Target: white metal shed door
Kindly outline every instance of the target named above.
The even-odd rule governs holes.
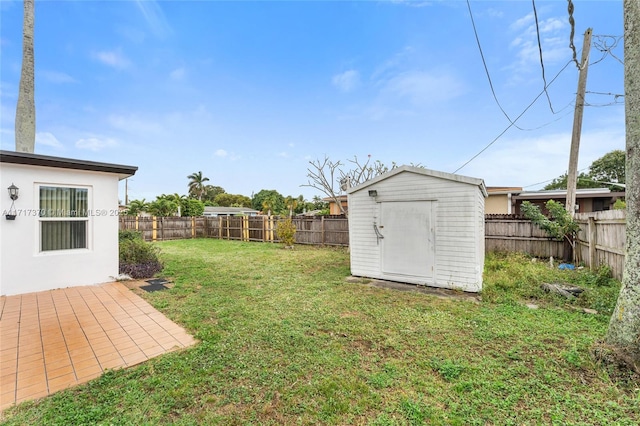
[[[382,270],[383,274],[405,275],[429,279],[433,278],[435,257],[433,207],[433,201],[402,201],[398,202],[381,202],[380,207],[381,211],[380,230],[384,237],[381,241],[382,253]]]

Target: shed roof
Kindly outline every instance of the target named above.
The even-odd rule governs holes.
[[[402,165],[361,184],[348,189],[346,193],[350,194],[362,190],[376,183],[390,178],[398,174],[405,172],[415,173],[425,176],[438,178],[458,182],[467,184],[479,187],[484,197],[488,196],[484,182],[482,179],[449,173],[414,166]]]
[[[8,163],[57,168],[112,173],[117,174],[121,180],[134,175],[139,167],[123,165],[82,160],[50,156],[31,153],[12,151],[0,150],[0,163]]]

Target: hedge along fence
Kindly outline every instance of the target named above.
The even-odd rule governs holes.
[[[201,238],[211,238],[246,241],[279,242],[276,230],[276,226],[279,220],[285,220],[287,217],[267,216],[229,216],[207,217],[140,217],[120,216],[120,230],[130,229],[140,231],[146,241],[160,241],[178,239]],[[293,217],[292,221],[296,227],[295,242],[299,244],[349,246],[349,232],[347,219],[340,216],[322,216],[320,217]]]

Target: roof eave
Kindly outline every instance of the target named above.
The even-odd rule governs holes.
[[[90,161],[59,157],[13,151],[0,150],[0,162],[5,163],[57,168],[88,171],[92,171],[116,174],[120,180],[125,179],[134,175],[139,167],[107,163]]]

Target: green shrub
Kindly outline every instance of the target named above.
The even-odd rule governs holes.
[[[614,204],[613,207],[614,210],[622,210],[626,209],[626,201],[620,200],[622,199],[617,199]]]
[[[286,218],[288,219],[278,221],[276,228],[276,233],[278,238],[283,242],[285,246],[293,246],[295,239],[296,228],[294,223],[292,222],[291,218]]]
[[[142,241],[143,240],[142,233],[141,231],[133,230],[123,230],[119,231],[119,242],[134,240],[138,240]]]
[[[119,233],[119,273],[128,275],[135,279],[150,278],[163,269],[163,266],[159,259],[160,249],[152,244],[144,241],[140,232],[131,230],[126,230]]]

